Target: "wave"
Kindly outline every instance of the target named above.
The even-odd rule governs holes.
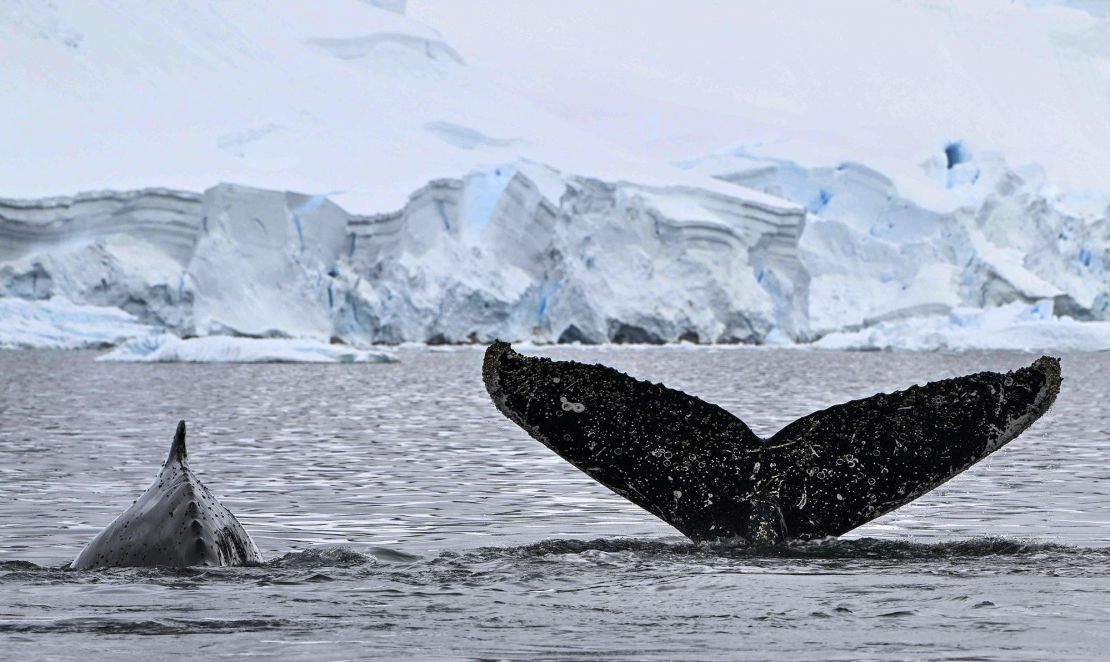
[[[42,621],[10,621],[0,620],[0,634],[28,634],[85,633],[115,635],[167,635],[209,633],[234,633],[280,629],[288,627],[291,622],[280,619],[188,619],[174,618],[138,620],[104,617],[89,617]]]
[[[961,540],[926,542],[872,538],[830,539],[757,546],[724,543],[702,544],[673,539],[610,538],[584,539],[551,539],[519,546],[489,547],[443,552],[428,558],[391,548],[331,546],[292,551],[254,567],[224,568],[116,568],[77,572],[65,566],[43,566],[24,560],[0,561],[0,583],[38,580],[69,583],[114,581],[133,582],[156,580],[199,582],[271,581],[282,580],[299,582],[328,581],[341,576],[380,574],[415,580],[429,572],[488,569],[491,563],[501,572],[511,574],[514,567],[537,563],[553,564],[574,559],[612,565],[742,564],[747,565],[836,562],[839,567],[850,567],[865,571],[869,566],[900,564],[910,569],[917,563],[958,563],[963,560],[998,560],[1000,566],[1018,562],[1021,571],[1033,571],[1040,566],[1058,570],[1068,567],[1105,567],[1110,560],[1110,547],[1081,547],[1045,541],[997,537],[984,537]]]
[[[383,562],[418,562],[422,557],[391,548],[381,547],[363,548],[359,551],[342,545],[336,546],[319,547],[287,553],[264,564],[265,567],[284,569],[304,569],[326,567],[344,568],[366,565],[376,565]]]
[[[657,539],[603,538],[590,540],[556,539],[510,548],[480,548],[475,553],[525,558],[594,552],[613,553],[631,552],[647,556],[658,555],[742,559],[852,559],[927,560],[991,556],[1070,555],[1096,555],[1110,558],[1110,548],[1085,548],[1050,542],[1000,537],[982,537],[956,541],[921,542],[873,538],[825,539],[756,546],[727,542],[705,544],[685,542],[669,542]]]

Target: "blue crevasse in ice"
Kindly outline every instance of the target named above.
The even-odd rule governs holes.
[[[505,190],[517,171],[516,165],[507,164],[476,171],[468,175],[460,204],[460,215],[463,227],[469,230],[480,231],[485,227]]]
[[[328,194],[317,194],[311,196],[303,203],[291,211],[291,218],[296,231],[299,243],[300,251],[303,252],[305,248],[305,244],[301,218],[300,215],[312,212],[317,209],[327,200]]]
[[[954,141],[947,144],[944,149],[946,160],[946,167],[950,170],[956,166],[969,160],[970,156],[961,141]]]
[[[555,295],[562,287],[562,283],[560,282],[541,289],[539,296],[537,307],[537,324],[543,325],[546,311],[551,297]]]

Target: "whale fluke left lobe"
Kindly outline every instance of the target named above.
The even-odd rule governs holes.
[[[761,514],[753,509],[762,441],[742,421],[720,407],[665,386],[632,378],[610,367],[523,356],[506,343],[496,342],[487,349],[482,370],[486,388],[498,409],[543,444],[605,486],[667,522],[695,541],[746,536],[752,516]]]

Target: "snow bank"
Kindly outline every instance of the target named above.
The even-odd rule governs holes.
[[[853,332],[838,332],[827,335],[813,345],[819,348],[849,350],[906,350],[915,351],[1000,349],[1026,351],[1110,351],[1110,322],[1080,322],[1068,317],[1060,318],[1052,315],[1052,301],[1046,300],[1032,306],[1016,303],[988,310],[960,308],[947,315],[879,323],[871,327]]]
[[[1076,188],[1105,189],[1110,177],[1110,120],[1110,4],[1103,0],[886,0],[677,3],[672,0],[611,1],[583,7],[558,0],[486,0],[481,22],[466,2],[410,2],[410,11],[437,26],[474,68],[484,68],[495,82],[640,155],[662,159],[688,158],[739,145],[761,156],[788,160],[813,168],[849,160],[867,164],[891,178],[904,191],[921,178],[917,165],[957,141],[979,150],[1005,153],[1012,164],[1040,163],[1051,180]]]
[[[115,345],[128,339],[147,335],[156,332],[154,328],[140,323],[135,317],[117,308],[75,304],[61,298],[34,300],[0,297],[0,349],[70,349],[99,348]]]
[[[389,363],[397,360],[392,353],[382,350],[365,350],[301,339],[222,337],[193,338],[184,340],[169,334],[132,339],[109,353],[99,357],[97,361],[122,362],[250,363]]]
[[[471,66],[435,29],[405,16],[403,1],[330,0],[307,11],[302,5],[263,0],[172,2],[57,0],[56,2],[0,2],[0,43],[4,44],[0,81],[5,103],[0,106],[0,149],[18,157],[0,160],[0,195],[30,199],[90,190],[138,190],[152,185],[199,192],[223,180],[268,189],[324,194],[354,213],[382,213],[400,208],[412,192],[440,177],[458,178],[478,168],[525,159],[547,163],[563,171],[614,180],[716,187],[712,181],[680,172],[662,161],[636,158],[490,82],[484,72]]]

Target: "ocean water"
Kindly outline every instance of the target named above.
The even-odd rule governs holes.
[[[95,363],[95,352],[0,352],[0,658],[17,659],[203,656],[207,658],[625,659],[984,660],[1106,659],[1110,641],[1110,353],[1063,355],[1064,386],[1054,408],[1020,438],[942,488],[840,539],[759,549],[691,544],[666,525],[595,483],[530,438],[495,410],[481,385],[479,348],[401,350],[398,365],[136,365]],[[530,350],[559,358],[605,363],[715,402],[741,417],[759,434],[770,434],[798,416],[845,400],[984,369],[1013,369],[1036,357],[1014,353],[900,354],[717,348],[551,348]],[[251,533],[268,563],[254,568],[129,569],[77,572],[63,568],[93,536],[136,498],[155,476],[180,418],[188,420],[190,466]]]

